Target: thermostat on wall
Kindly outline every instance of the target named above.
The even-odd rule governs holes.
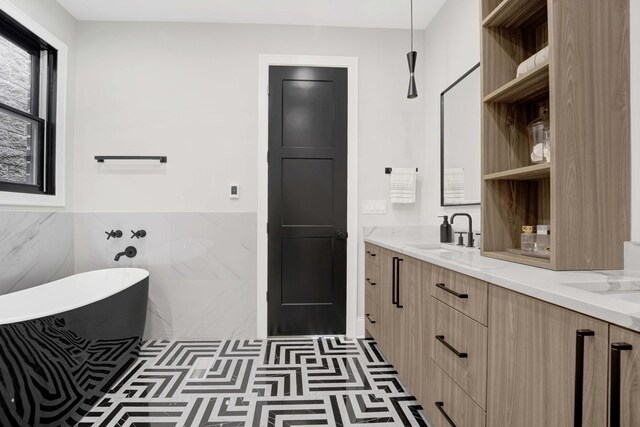
[[[239,199],[239,185],[237,184],[231,184],[230,189],[230,199]]]

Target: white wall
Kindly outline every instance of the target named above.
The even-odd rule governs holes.
[[[257,211],[256,191],[258,55],[262,53],[358,56],[360,63],[360,179],[363,198],[388,198],[388,177],[384,173],[384,166],[423,166],[424,98],[412,101],[406,99],[408,72],[405,56],[410,36],[407,31],[248,25],[115,23],[82,23],[78,27],[76,162],[76,207],[78,211]],[[166,168],[156,173],[121,173],[100,169],[92,157],[98,154],[157,154],[169,156]],[[396,210],[384,217],[367,216],[363,221],[373,223],[417,223],[421,220],[419,206]],[[240,200],[229,200],[228,185],[233,182],[241,184]]]
[[[422,214],[423,224],[441,224],[438,215],[450,215],[456,212],[466,212],[473,215],[474,229],[480,230],[480,206],[465,206],[449,208],[440,208],[440,96],[443,91],[480,61],[480,16],[479,1],[459,0],[448,0],[444,5],[425,31],[424,61],[426,62],[425,73],[426,88],[424,92],[426,121],[425,153],[426,169],[423,179],[431,184],[423,186],[422,196],[424,200]],[[466,231],[468,226],[464,219],[453,226],[458,231]]]
[[[384,167],[417,167],[424,172],[424,97],[407,100],[409,31],[252,25],[81,22],[78,27],[77,94],[77,114],[75,162],[75,187],[76,210],[80,212],[257,212],[258,55],[263,54],[353,56],[359,59],[359,167],[360,199],[388,199],[389,176],[384,174]],[[97,165],[92,157],[99,154],[168,155],[168,165],[157,169],[132,171]],[[390,205],[386,215],[360,215],[360,225],[420,224],[422,199],[415,205],[395,207]],[[359,256],[358,316],[363,317],[363,261]],[[240,200],[228,199],[229,183],[241,184]],[[423,34],[417,31],[416,50],[422,51]],[[416,75],[424,75],[424,58],[420,58]],[[362,249],[362,233],[356,237]]]
[[[66,205],[64,209],[56,208],[43,208],[19,206],[0,206],[0,210],[36,210],[41,211],[62,210],[73,211],[73,174],[74,138],[75,86],[76,36],[77,21],[63,8],[54,0],[8,0],[15,6],[47,30],[61,41],[67,45],[68,49],[67,96],[66,127],[66,146],[65,169]]]

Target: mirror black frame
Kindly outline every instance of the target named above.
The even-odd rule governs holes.
[[[469,75],[479,68],[481,64],[478,63],[465,73],[441,93],[440,113],[441,117],[440,122],[441,144],[440,149],[440,183],[441,207],[470,206],[477,206],[482,204],[480,203],[446,204],[444,198],[444,156],[444,146],[445,142],[444,133],[444,98],[445,94],[466,78]]]

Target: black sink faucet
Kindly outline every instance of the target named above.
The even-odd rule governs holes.
[[[469,222],[469,230],[467,234],[468,235],[467,242],[467,247],[474,247],[474,237],[472,223],[472,216],[466,213],[457,213],[451,216],[451,224],[455,223],[454,222],[455,217],[460,216],[465,216],[468,218]]]
[[[135,247],[131,246],[130,246],[125,249],[125,251],[118,253],[115,258],[115,261],[118,262],[122,256],[127,256],[128,258],[132,258],[136,256],[137,255],[137,251]]]

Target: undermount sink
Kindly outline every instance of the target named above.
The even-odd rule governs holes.
[[[426,250],[441,249],[441,245],[440,244],[428,243],[418,243],[414,244],[410,244],[406,245],[408,246],[415,249]]]
[[[626,280],[622,281],[593,282],[571,283],[564,284],[567,286],[598,294],[607,296],[615,299],[633,303],[640,304],[640,278],[639,280],[633,281]]]
[[[566,283],[564,284],[567,286],[583,290],[596,293],[609,294],[613,293],[628,292],[640,292],[640,279],[636,281],[632,280],[625,280],[619,281],[615,280],[596,282],[588,282]]]
[[[411,248],[419,250],[423,252],[443,254],[452,253],[458,253],[463,252],[464,248],[451,245],[447,245],[434,243],[418,243],[414,244],[408,244],[407,246]]]

